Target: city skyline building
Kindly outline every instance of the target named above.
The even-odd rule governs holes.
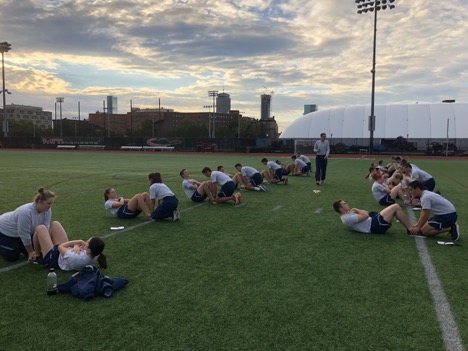
[[[271,105],[271,95],[269,94],[262,94],[261,97],[261,120],[268,120],[270,119]]]
[[[229,113],[231,109],[231,102],[230,95],[226,93],[223,92],[218,94],[216,100],[216,113],[229,114]]]
[[[318,110],[318,105],[316,104],[308,104],[304,105],[304,113],[303,113],[304,115],[309,113],[314,112]]]
[[[116,114],[118,114],[118,101],[117,97],[111,96],[107,96],[107,111],[109,115]]]

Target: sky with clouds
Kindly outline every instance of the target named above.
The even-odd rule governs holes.
[[[208,111],[203,106],[213,104],[207,91],[216,90],[230,94],[232,109],[240,110],[245,116],[260,118],[260,94],[273,92],[271,115],[275,116],[281,130],[303,114],[304,104],[317,104],[320,109],[370,104],[374,15],[370,13],[358,15],[355,0],[50,0],[0,0],[0,42],[8,41],[13,47],[5,56],[6,87],[12,94],[7,96],[7,103],[39,106],[54,112],[56,97],[64,97],[63,117],[71,118],[78,115],[78,101],[82,118],[102,108],[107,95],[118,96],[119,113],[129,112],[131,99],[134,107],[148,108],[161,106],[183,112]],[[468,8],[466,0],[429,1],[425,0],[395,0],[393,10],[378,11],[376,83],[376,104],[415,103],[436,103],[448,98],[466,103],[468,90]]]

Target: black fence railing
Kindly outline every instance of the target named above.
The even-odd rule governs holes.
[[[219,139],[197,138],[129,137],[9,137],[0,139],[0,147],[9,148],[40,149],[53,149],[57,148],[68,149],[76,148],[80,149],[119,150],[132,149],[131,146],[145,150],[163,150],[167,147],[174,151],[187,152],[230,152],[253,153],[291,153],[298,152],[308,154],[313,154],[313,146],[317,139]],[[394,139],[374,139],[373,150],[369,150],[369,139],[363,138],[329,138],[331,152],[335,154],[358,154],[362,153],[385,154],[414,154],[437,155],[468,155],[468,139],[407,139],[399,137]]]

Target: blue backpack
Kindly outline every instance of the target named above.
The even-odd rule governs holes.
[[[71,276],[65,284],[58,284],[57,289],[61,292],[71,293],[73,296],[87,300],[90,300],[97,296],[111,297],[113,293],[128,284],[128,280],[120,278],[110,278],[101,274],[100,270],[96,266],[88,265],[80,271]]]

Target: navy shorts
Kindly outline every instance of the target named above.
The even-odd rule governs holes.
[[[58,260],[60,253],[58,249],[58,245],[55,245],[47,254],[43,256],[43,258],[37,261],[39,264],[47,266],[49,268],[59,269]]]
[[[261,175],[260,173],[256,173],[250,178],[250,182],[253,186],[257,186],[261,184],[262,184],[263,180]]]
[[[311,169],[311,167],[307,165],[308,166],[302,167],[301,171],[302,173],[306,173],[310,171]]]
[[[0,233],[0,256],[4,258],[5,260],[10,261],[15,261],[19,259],[22,252],[28,258],[28,253],[23,244],[20,238],[16,238],[10,237]]]
[[[281,180],[283,175],[283,169],[281,168],[277,169],[275,172],[275,176],[272,178],[279,180]]]
[[[371,233],[378,234],[382,234],[386,232],[391,226],[391,223],[386,222],[383,217],[383,216],[378,213],[372,217],[371,226],[370,231],[371,229]]]
[[[235,189],[235,185],[233,181],[228,181],[223,185],[218,193],[218,197],[222,198],[223,197],[229,197],[233,195]]]
[[[389,206],[393,204],[395,204],[395,200],[391,198],[390,194],[387,194],[387,195],[380,199],[379,204],[383,206]]]
[[[137,217],[142,211],[140,210],[133,212],[129,209],[127,203],[123,206],[122,206],[118,209],[117,216],[118,218],[123,219],[129,219]]]
[[[440,230],[454,226],[457,220],[457,214],[458,213],[454,212],[453,213],[435,216],[433,217],[428,220],[428,224],[432,227],[438,230]]]
[[[194,202],[202,202],[207,198],[207,194],[202,195],[196,191],[195,191],[191,197],[191,200]]]

